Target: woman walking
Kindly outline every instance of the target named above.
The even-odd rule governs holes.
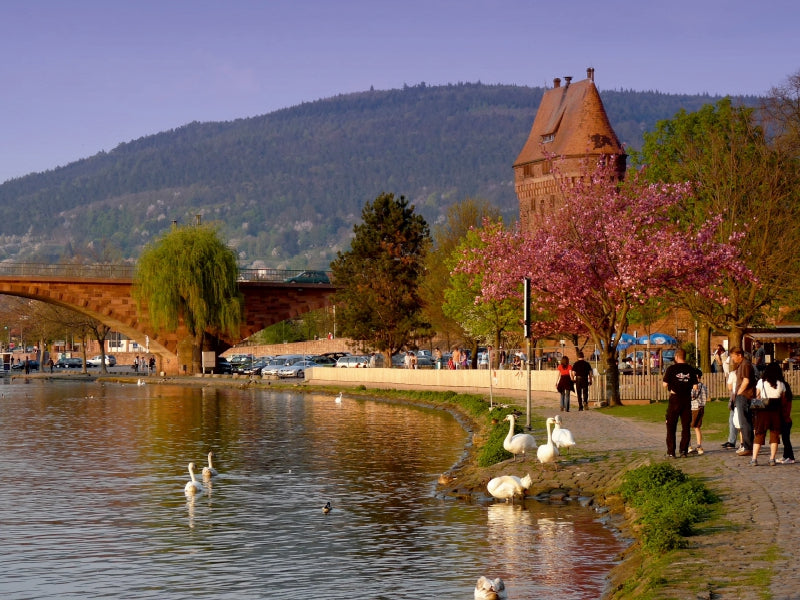
[[[568,357],[563,356],[557,368],[558,374],[558,378],[556,383],[556,387],[560,394],[560,410],[564,412],[569,412],[570,400],[570,394],[573,389],[572,370]]]

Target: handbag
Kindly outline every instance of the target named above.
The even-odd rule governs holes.
[[[756,397],[750,400],[750,410],[762,410],[767,408],[767,403],[770,398]]]

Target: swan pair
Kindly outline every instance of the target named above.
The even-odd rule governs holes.
[[[513,502],[517,498],[524,500],[525,494],[532,484],[532,480],[529,474],[522,478],[510,475],[499,476],[492,479],[487,483],[487,491],[495,498]]]
[[[190,462],[188,465],[188,470],[190,474],[191,480],[186,483],[184,490],[186,494],[202,493],[202,486],[197,481],[194,472],[196,466],[194,462]],[[208,453],[208,466],[203,467],[202,472],[202,478],[207,481],[218,475],[218,471],[213,466],[212,460],[214,456],[213,450]]]
[[[499,577],[492,580],[482,575],[478,580],[474,592],[474,600],[508,600],[504,582]]]

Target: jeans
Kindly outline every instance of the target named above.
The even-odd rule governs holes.
[[[568,389],[560,392],[560,408],[565,411],[569,412],[570,398],[570,391]]]
[[[749,407],[749,399],[742,395],[737,395],[735,399],[735,405],[738,409],[740,425],[740,429],[742,436],[742,446],[748,451],[752,450],[753,444],[753,429],[752,414]]]
[[[790,439],[790,433],[792,426],[792,421],[787,422],[783,421],[781,424],[781,438],[783,446],[783,458],[786,459],[790,458],[793,460],[795,459],[792,445]]]
[[[579,405],[579,410],[583,410],[585,406],[588,410],[588,393],[589,389],[588,380],[587,378],[578,376],[575,381],[576,389],[577,400]]]
[[[676,432],[678,420],[681,424],[681,433],[679,449],[681,454],[687,454],[690,441],[692,411],[691,410],[691,397],[680,398],[671,393],[666,413],[666,436],[667,454],[671,456],[676,456]]]

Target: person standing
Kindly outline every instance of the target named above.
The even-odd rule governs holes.
[[[435,347],[434,352],[435,367],[437,370],[441,370],[443,357],[442,353],[439,347]]]
[[[588,410],[588,395],[589,387],[592,383],[592,377],[593,371],[590,363],[584,359],[584,353],[578,350],[577,355],[578,360],[572,365],[572,374],[575,386],[576,393],[579,406],[579,411]]]
[[[723,362],[725,358],[727,358],[725,351],[722,345],[718,344],[712,355],[712,359],[711,368],[713,373],[722,372],[723,370]]]
[[[726,383],[729,394],[729,431],[728,440],[721,446],[726,449],[735,449],[738,436],[738,427],[735,426],[734,419],[734,414],[736,391],[736,371],[729,371],[726,376]]]
[[[689,448],[689,453],[696,453],[701,456],[704,452],[702,445],[702,435],[701,430],[704,413],[704,408],[709,395],[707,386],[702,381],[702,371],[696,371],[698,383],[691,393],[691,408],[692,412],[691,425],[695,432],[696,440],[696,448]]]
[[[781,433],[781,404],[786,389],[782,379],[781,366],[777,363],[771,363],[765,366],[763,378],[759,380],[756,386],[756,395],[763,400],[766,407],[754,410],[754,436],[750,466],[758,466],[757,458],[760,450],[766,439],[766,431],[770,432],[769,443],[769,466],[776,466],[776,456]]]
[[[795,459],[793,449],[790,439],[790,433],[792,425],[791,413],[792,407],[793,395],[790,385],[782,378],[785,389],[781,404],[781,439],[783,446],[783,458],[776,461],[780,464],[795,464]]]
[[[738,414],[742,443],[736,453],[741,456],[751,455],[753,444],[753,429],[752,414],[750,408],[750,400],[755,397],[756,374],[751,362],[744,357],[744,353],[740,347],[735,347],[728,350],[731,361],[731,368],[736,372],[736,391],[735,404]]]
[[[499,348],[498,367],[498,368],[502,370],[505,368],[505,364],[507,359],[507,355],[506,352],[502,346]]]
[[[688,456],[692,415],[691,403],[692,399],[692,391],[697,384],[697,378],[696,369],[685,362],[685,350],[678,348],[675,353],[675,362],[668,367],[664,375],[662,384],[670,392],[666,414],[666,435],[667,457],[676,458],[676,436],[677,422],[681,421],[681,435],[679,449],[681,458]]]
[[[569,412],[570,400],[570,394],[573,388],[572,373],[572,367],[570,366],[568,357],[563,356],[557,368],[558,374],[558,378],[556,384],[556,388],[560,394],[560,411]]]
[[[756,340],[755,339],[753,347],[753,359],[752,363],[756,373],[756,379],[760,379],[762,377],[766,364],[766,355],[765,350],[760,341]]]

